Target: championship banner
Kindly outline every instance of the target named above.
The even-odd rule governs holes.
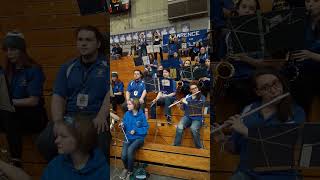
[[[207,29],[201,29],[203,30],[198,30],[187,32],[176,33],[178,34],[176,35],[179,40],[179,42],[181,42],[181,38],[184,37],[186,37],[187,46],[189,47],[193,47],[197,41],[204,41],[207,37]],[[164,35],[163,38],[163,50],[164,52],[168,52],[168,49],[167,49],[169,41],[169,35]]]

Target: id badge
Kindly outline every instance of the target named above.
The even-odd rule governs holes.
[[[78,94],[77,99],[77,106],[80,107],[87,107],[88,105],[88,98],[89,98],[87,94]]]
[[[134,91],[134,96],[138,96],[138,91]]]

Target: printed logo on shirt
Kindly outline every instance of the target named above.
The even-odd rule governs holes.
[[[27,86],[27,80],[25,79],[23,79],[20,84],[20,86]]]
[[[161,82],[163,86],[168,86],[166,87],[170,86],[170,81],[166,79],[163,79]]]
[[[105,70],[103,69],[97,69],[97,77],[104,77],[105,73]]]
[[[134,96],[137,96],[138,95],[138,91],[134,91]]]

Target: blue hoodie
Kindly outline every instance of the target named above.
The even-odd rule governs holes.
[[[59,155],[51,161],[50,162],[44,172],[42,176],[41,180],[93,180],[106,180],[110,178],[109,172],[109,168],[106,161],[105,157],[101,151],[100,149],[95,149],[90,156],[90,157],[86,165],[82,169],[78,170],[75,169],[72,161],[70,155]]]
[[[124,126],[124,130],[128,139],[128,140],[143,139],[144,139],[146,135],[149,128],[149,125],[146,119],[146,117],[142,110],[140,109],[136,115],[135,114],[134,116],[132,111],[127,111],[124,116],[123,121]],[[131,135],[130,132],[132,130],[136,131],[135,132],[135,134]]]

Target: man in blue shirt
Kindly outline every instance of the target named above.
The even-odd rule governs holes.
[[[108,92],[110,87],[109,80],[109,73],[106,58],[103,54],[105,48],[103,44],[103,37],[99,31],[94,26],[83,26],[76,31],[77,37],[77,46],[80,56],[62,66],[59,71],[54,86],[51,106],[52,118],[54,124],[66,118],[72,118],[75,114],[79,113],[89,114],[95,116],[93,122],[99,135],[99,145],[107,157],[108,155],[107,139],[108,123],[107,119],[108,109],[107,104],[109,104],[109,97]],[[56,154],[56,152],[43,152],[48,153],[52,155],[47,155],[47,159],[52,159]],[[47,147],[51,144],[46,143]],[[53,151],[49,147],[49,151]]]
[[[154,119],[156,118],[156,106],[157,104],[160,105],[164,104],[165,111],[165,115],[167,118],[167,122],[168,124],[172,124],[171,115],[171,108],[168,107],[174,102],[176,93],[176,82],[172,79],[170,77],[170,69],[164,69],[163,72],[163,78],[160,78],[160,91],[157,95],[157,97],[152,101],[151,110],[151,118]]]
[[[144,109],[145,98],[147,93],[144,81],[142,79],[142,72],[139,70],[134,70],[134,80],[130,81],[127,87],[125,98],[126,98],[126,102],[122,104],[122,108],[125,113],[128,109],[127,108],[127,101],[131,98],[138,98],[141,105],[141,109]]]

